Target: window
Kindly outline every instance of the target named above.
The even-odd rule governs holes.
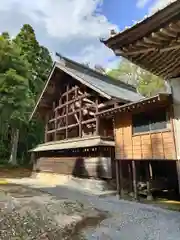
[[[167,127],[167,117],[166,112],[165,110],[161,110],[157,109],[159,110],[155,110],[154,114],[142,113],[133,115],[132,121],[133,129],[133,133],[138,133],[143,132],[154,131],[164,129],[168,128]]]

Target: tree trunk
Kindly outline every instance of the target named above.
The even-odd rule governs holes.
[[[12,145],[10,159],[9,158],[9,163],[13,164],[11,165],[16,165],[17,163],[17,152],[19,137],[19,129],[14,129],[12,136],[12,143],[11,147]]]

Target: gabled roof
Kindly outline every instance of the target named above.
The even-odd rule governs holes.
[[[69,75],[80,82],[98,93],[102,96],[108,99],[116,99],[122,102],[127,102],[136,101],[144,97],[137,93],[135,88],[132,86],[128,84],[126,84],[120,81],[113,78],[108,77],[91,69],[88,67],[83,65],[64,57],[61,57],[59,62],[55,62],[53,66],[52,70],[43,90],[31,115],[30,119],[31,119],[41,103],[42,98],[48,88],[49,85],[51,81],[52,77],[55,72],[55,71],[59,70]]]
[[[112,49],[117,56],[122,56],[126,58],[132,62],[149,71],[155,74],[164,78],[174,78],[180,76],[180,63],[179,59],[180,53],[180,11],[180,0],[175,0],[165,7],[149,17],[129,28],[111,37],[103,42],[106,46]]]

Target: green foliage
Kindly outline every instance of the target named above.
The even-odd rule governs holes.
[[[30,25],[26,24],[22,27],[22,28],[19,33],[14,40],[14,41],[21,51],[21,53],[30,65],[29,70],[29,71],[31,75],[29,79],[30,89],[32,93],[33,93],[35,97],[38,95],[41,90],[43,85],[47,78],[47,74],[48,74],[51,68],[52,64],[52,59],[47,48],[40,46],[37,40],[33,29]]]
[[[33,29],[30,25],[26,24],[22,28],[19,33],[14,40],[14,43],[20,48],[21,54],[26,60],[29,65],[29,71],[30,75],[29,80],[29,88],[32,98],[32,102],[35,102],[42,89],[50,71],[53,62],[48,49],[40,45],[37,40]],[[18,152],[18,157],[21,158],[27,159],[27,154],[28,150],[35,146],[37,144],[42,141],[44,134],[44,128],[43,123],[36,121],[29,123],[28,121],[24,126],[20,133],[20,138]],[[34,108],[31,108],[31,112],[32,110]]]
[[[141,68],[136,65],[131,63],[127,60],[126,59],[122,59],[118,67],[115,69],[110,70],[110,71],[106,74],[112,77],[123,81],[136,87],[141,94],[145,96],[152,96],[158,93],[158,92],[165,91],[165,87],[163,79],[160,78]]]
[[[166,90],[165,87],[164,80],[161,78],[152,74],[149,72],[143,70],[139,75],[138,88],[139,92],[140,92],[144,95],[149,97],[158,94],[160,92],[164,92]]]
[[[21,162],[21,163],[28,162],[28,150],[33,147],[38,143],[42,141],[44,125],[40,122],[34,121],[29,124],[29,116],[33,109],[37,97],[42,90],[43,85],[46,80],[52,65],[52,60],[48,50],[44,47],[39,45],[33,29],[30,25],[25,24],[22,28],[17,36],[12,40],[7,32],[5,32],[0,35],[0,112],[1,116],[0,121],[0,159],[8,159],[10,154],[13,142],[13,134],[17,128],[20,130],[19,142],[17,155]]]
[[[24,117],[26,113],[28,106],[29,99],[28,68],[28,64],[26,60],[21,55],[19,48],[9,39],[8,34],[4,34],[0,36],[0,98],[0,113],[1,117],[0,126],[0,146],[1,150],[0,155],[5,157],[10,149],[11,135],[11,130],[14,128],[20,128],[21,122],[25,120]]]
[[[17,46],[12,43],[7,39],[0,36],[0,60],[1,58],[0,65],[0,111],[2,119],[8,116],[11,120],[11,116],[16,115],[16,111],[20,111],[26,108],[27,101],[29,88],[28,87],[28,67],[27,63],[20,54],[20,52],[17,47]]]

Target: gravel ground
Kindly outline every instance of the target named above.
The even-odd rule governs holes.
[[[94,224],[98,224],[98,222],[106,217],[106,214],[93,208],[92,206],[75,201],[64,199],[58,199],[48,194],[42,193],[41,191],[30,189],[29,188],[15,185],[0,185],[0,240],[24,240],[37,239],[48,240],[73,239],[75,240],[84,239],[81,230],[85,228],[91,221]]]
[[[92,196],[81,192],[76,190],[69,189],[65,187],[56,187],[54,188],[47,188],[42,190],[46,191],[59,198],[65,198],[70,199],[77,200],[82,203],[90,205],[102,211],[107,211],[111,213],[111,217],[109,217],[102,221],[93,233],[88,239],[105,240],[111,240],[109,239],[118,240],[180,240],[180,216],[179,212],[171,211],[135,202],[131,202],[123,200],[119,200],[115,197],[111,196],[111,197],[100,198],[96,196]]]
[[[39,234],[45,233],[49,237],[41,238],[30,238],[29,233],[27,238],[18,238],[21,239],[59,239],[67,239],[78,240],[82,239],[91,240],[111,240],[109,239],[118,240],[180,240],[180,216],[179,212],[172,211],[135,202],[131,202],[123,200],[119,200],[115,197],[104,197],[104,198],[93,195],[64,186],[58,186],[56,187],[45,187],[39,190],[46,192],[43,196],[38,196],[30,197],[33,202],[36,198],[36,203],[33,207],[33,213],[37,211],[37,209],[41,208],[41,213],[40,217],[41,221],[47,222],[51,229],[44,227],[40,227],[40,223],[36,214],[33,220],[39,226],[38,229],[44,228]],[[74,216],[77,221],[78,218],[79,226],[77,223],[71,226],[64,233],[64,227],[59,228],[70,219],[64,217],[67,216]],[[86,219],[89,217],[92,221],[83,223],[79,221],[82,216]],[[27,200],[30,193],[22,191],[22,197],[25,193]],[[48,204],[53,202],[53,206],[48,210]],[[17,190],[13,192],[8,190],[13,197]],[[16,195],[15,202],[20,200]],[[70,208],[65,206],[70,202]],[[12,202],[8,203],[8,200],[6,204],[12,205]],[[29,209],[32,204],[27,204]],[[49,223],[49,218],[54,220]],[[12,238],[0,238],[1,239],[14,239]],[[52,194],[52,198],[47,193]],[[45,202],[46,207],[42,207]],[[57,200],[53,200],[55,196]],[[15,222],[11,225],[15,226]],[[18,213],[23,211],[18,210]],[[54,225],[55,222],[58,225]],[[40,192],[35,189],[35,191]],[[18,208],[18,203],[16,208]]]

